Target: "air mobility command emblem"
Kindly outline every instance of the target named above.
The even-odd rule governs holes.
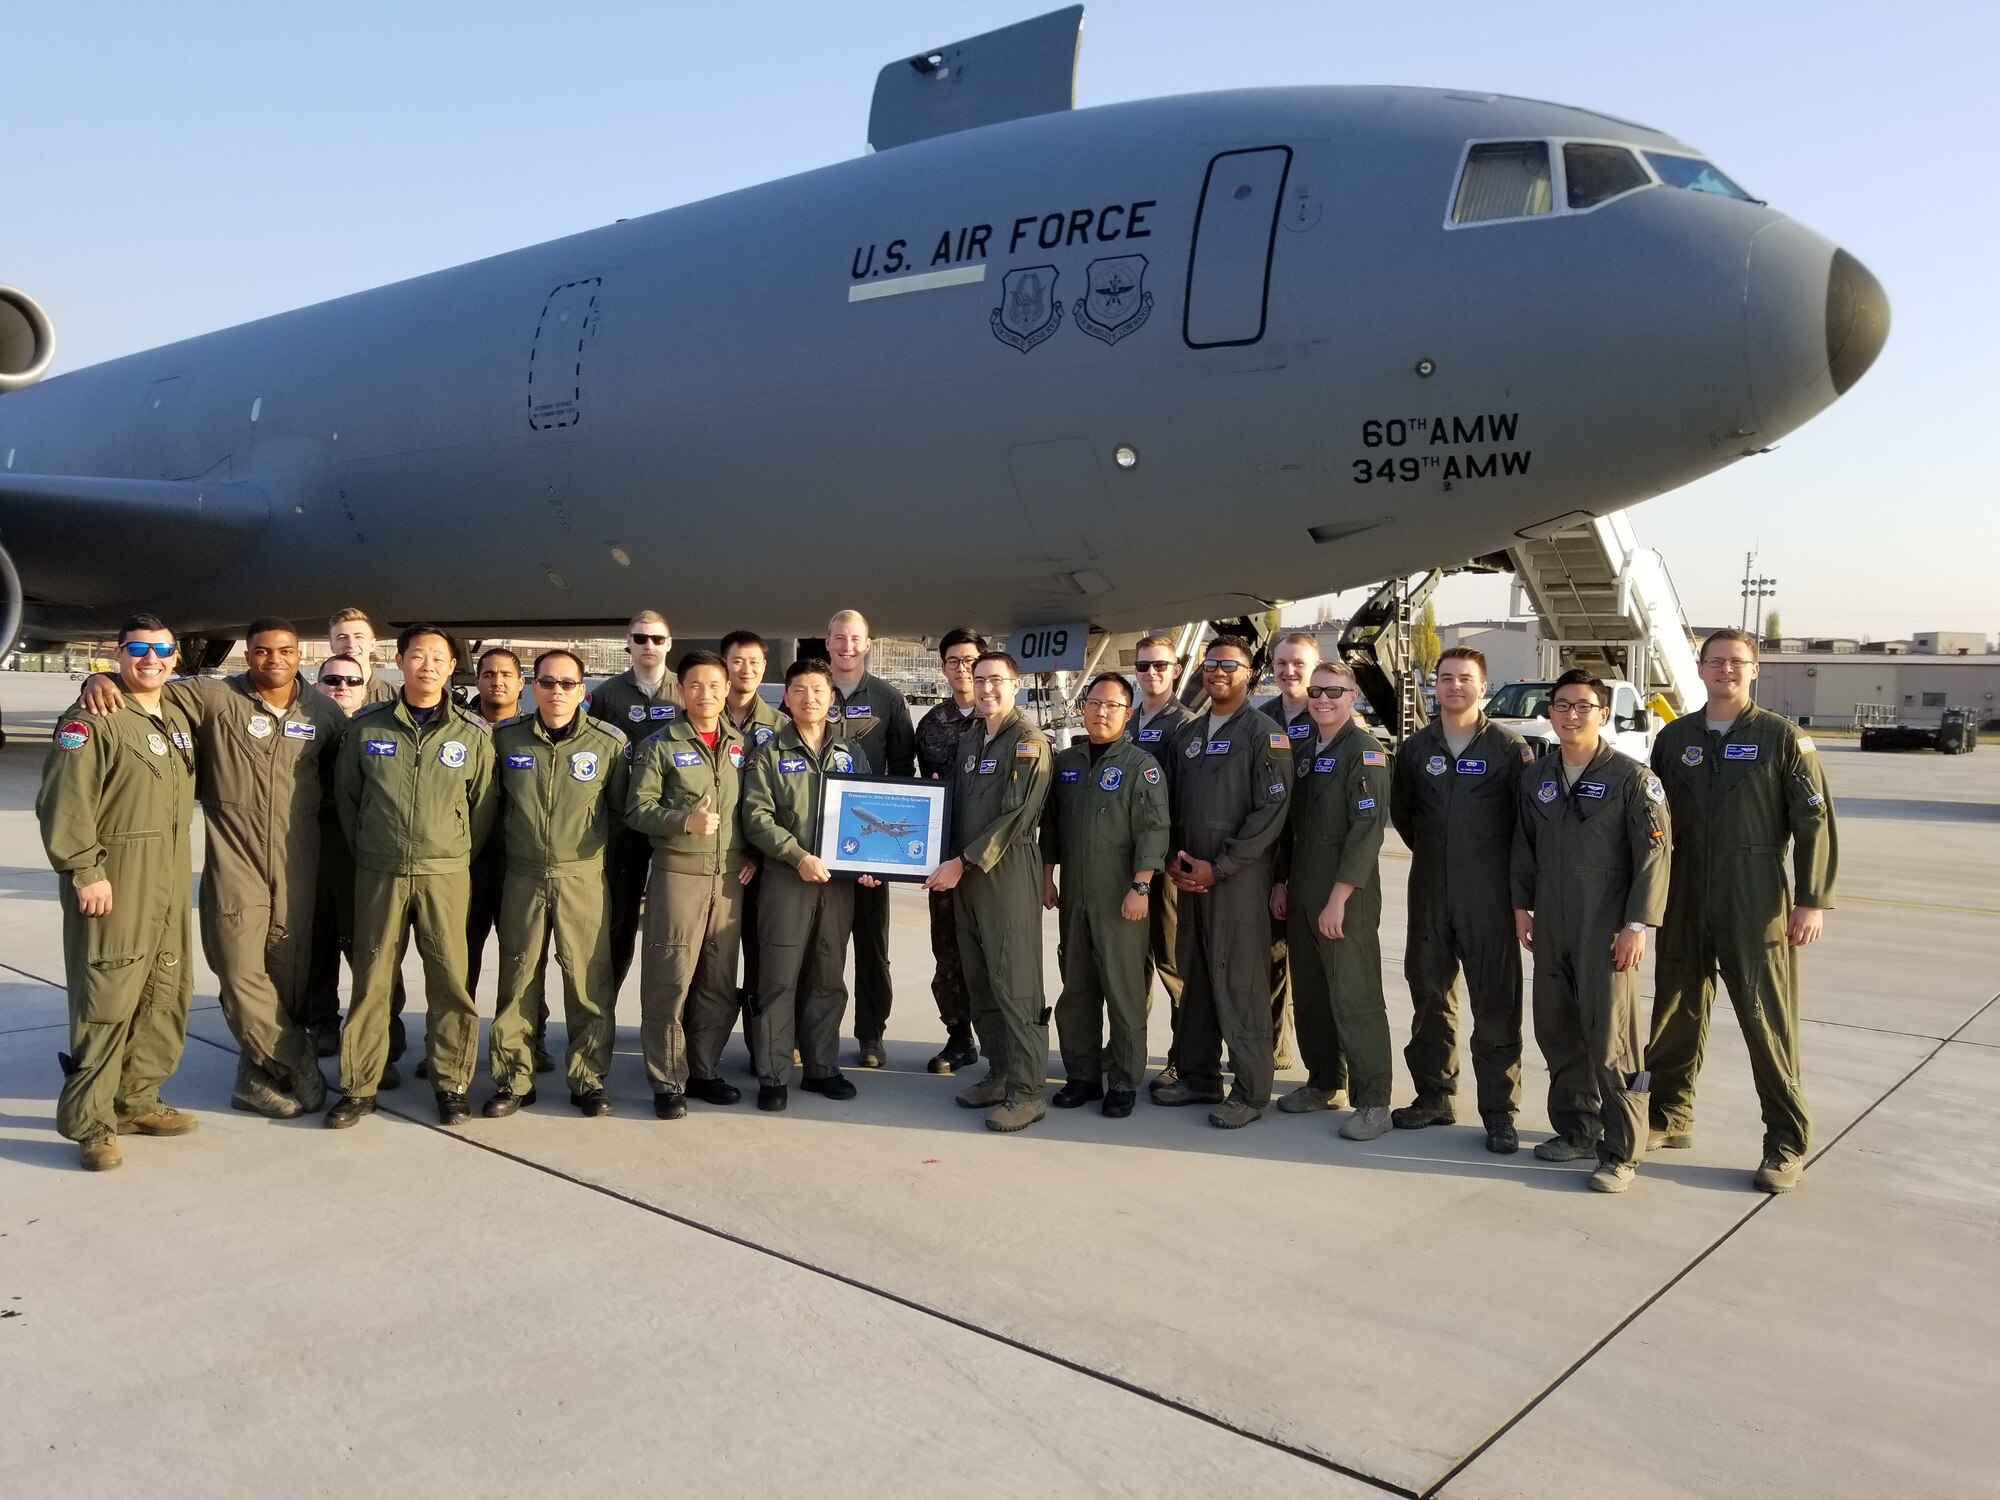
[[[1441,755],[1433,755],[1427,760],[1425,770],[1432,776],[1443,776],[1447,769],[1447,759]]]
[[[247,731],[252,738],[261,739],[270,737],[273,731],[273,721],[267,715],[257,714],[248,718]]]
[[[594,752],[580,751],[570,755],[570,768],[572,779],[582,783],[594,782],[597,778],[599,766],[598,757]]]
[[[1689,745],[1684,750],[1682,756],[1682,763],[1689,767],[1699,766],[1702,762],[1704,757],[1704,748],[1699,745]]]
[[[1153,308],[1153,295],[1142,288],[1148,260],[1138,254],[1094,260],[1086,271],[1087,293],[1078,299],[1073,308],[1076,327],[1111,346],[1146,323]]]
[[[647,718],[647,711],[645,705],[635,704],[628,709],[628,720],[635,723],[644,722]]]
[[[1001,305],[990,311],[989,324],[996,338],[1025,354],[1055,333],[1063,316],[1063,308],[1055,293],[1058,276],[1057,269],[1049,264],[1010,270],[1002,280]]]
[[[1557,783],[1552,780],[1545,780],[1538,789],[1536,795],[1537,799],[1544,804],[1550,804],[1554,802],[1558,795]]]
[[[148,737],[148,749],[157,756],[163,756],[167,753],[168,747],[166,740],[160,735],[152,732]]]

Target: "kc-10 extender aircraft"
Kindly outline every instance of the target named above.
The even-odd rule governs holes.
[[[142,605],[211,640],[270,610],[308,619],[353,602],[391,623],[427,619],[482,635],[501,627],[619,627],[635,607],[660,604],[688,637],[742,626],[816,632],[836,607],[864,604],[878,633],[1078,623],[1114,630],[1258,612],[1277,602],[1500,551],[1517,540],[1660,494],[1765,448],[1831,403],[1871,365],[1888,332],[1887,298],[1859,261],[1755,198],[1673,136],[1588,110],[1482,93],[1387,87],[1276,87],[1072,109],[1080,5],[889,65],[878,78],[864,157],[50,378],[50,322],[25,294],[0,288],[0,476],[0,587],[29,640],[86,636]]]

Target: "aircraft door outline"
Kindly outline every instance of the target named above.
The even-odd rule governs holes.
[[[1195,349],[1250,345],[1260,341],[1266,328],[1271,261],[1293,153],[1288,145],[1219,152],[1208,164],[1190,245],[1183,323],[1183,342]]]
[[[529,360],[528,383],[529,427],[534,431],[560,430],[580,424],[584,408],[584,363],[586,347],[596,336],[600,314],[599,303],[602,277],[590,277],[558,285],[549,294],[539,315]]]

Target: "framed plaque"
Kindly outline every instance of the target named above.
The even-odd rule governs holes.
[[[941,864],[947,826],[949,787],[947,783],[887,776],[830,776],[826,778],[816,853],[834,875],[871,875],[881,879],[922,881]]]

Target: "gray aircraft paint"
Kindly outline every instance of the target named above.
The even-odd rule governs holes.
[[[1215,93],[1036,115],[932,139],[94,366],[0,398],[0,540],[21,571],[33,636],[98,629],[140,604],[191,630],[222,631],[273,609],[305,618],[358,602],[385,619],[524,626],[622,621],[635,606],[662,604],[684,634],[817,628],[835,607],[865,601],[877,633],[1085,620],[1112,629],[1227,615],[1495,550],[1547,522],[1643,501],[1762,449],[1836,399],[1833,307],[1886,327],[1879,287],[1833,246],[1765,205],[1655,185],[1584,212],[1450,228],[1451,194],[1469,141],[1576,138],[1686,151],[1667,135],[1558,104],[1420,89],[1325,87]]]

